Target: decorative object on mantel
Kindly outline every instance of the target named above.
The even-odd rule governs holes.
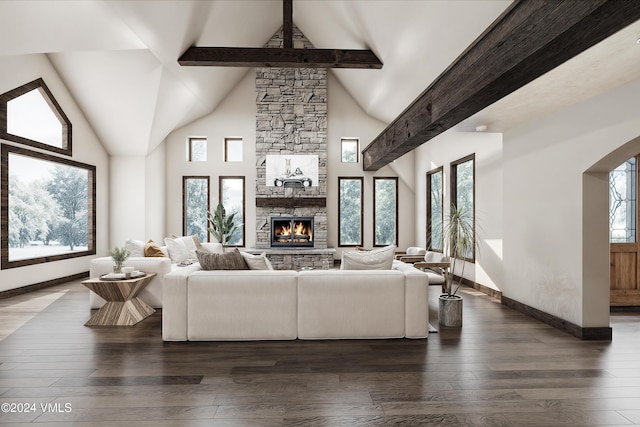
[[[381,69],[383,65],[377,56],[369,49],[356,50],[352,49],[314,49],[294,48],[293,37],[293,0],[283,0],[283,26],[284,44],[283,48],[220,47],[201,47],[191,46],[178,58],[178,63],[182,66],[220,66],[243,67],[276,67],[299,68],[344,68]]]
[[[210,211],[206,213],[208,214],[209,231],[222,246],[224,252],[233,235],[237,231],[238,226],[235,222],[235,212],[227,215],[226,211],[223,205],[219,203],[213,215]]]
[[[113,273],[120,274],[122,273],[122,268],[125,261],[130,256],[130,252],[124,247],[120,248],[116,246],[108,253],[112,258],[114,262]]]
[[[443,225],[443,233],[444,253],[448,255],[451,263],[451,277],[456,271],[456,267],[461,266],[457,283],[454,283],[453,277],[446,281],[446,292],[439,296],[439,323],[444,326],[457,327],[462,327],[463,301],[462,297],[456,294],[462,284],[467,254],[473,251],[476,244],[475,227],[473,213],[462,207],[458,207],[452,204],[450,208],[449,216],[445,221]]]

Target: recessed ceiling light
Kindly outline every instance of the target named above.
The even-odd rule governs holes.
[[[483,132],[487,130],[487,126],[485,125],[478,125],[478,127],[477,125],[475,129],[476,131],[477,132]]]
[[[637,44],[640,44],[640,39],[639,37],[636,41]]]

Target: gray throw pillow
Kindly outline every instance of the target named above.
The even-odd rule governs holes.
[[[247,270],[249,269],[243,257],[238,249],[234,247],[234,249],[224,253],[211,253],[197,250],[196,253],[198,260],[203,270]]]

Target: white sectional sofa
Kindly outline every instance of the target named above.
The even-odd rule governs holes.
[[[245,270],[239,271],[201,270],[199,263],[172,271],[163,278],[163,341],[232,340],[274,340],[307,339],[426,338],[428,334],[428,275],[415,269],[407,270],[317,270],[296,272],[287,270]]]
[[[184,268],[177,265],[179,259],[175,257],[172,258],[169,249],[165,246],[161,246],[161,250],[165,255],[165,257],[146,257],[141,254],[136,254],[130,257],[125,261],[124,265],[133,267],[139,271],[143,271],[147,273],[156,273],[156,275],[145,288],[140,292],[139,297],[146,303],[154,308],[163,308],[163,286],[164,276],[172,271]],[[113,259],[110,257],[99,257],[90,261],[90,278],[94,278],[113,271]],[[106,301],[90,290],[89,298],[90,308],[93,309],[102,307]],[[222,246],[218,243],[211,243],[207,242],[201,244],[208,252],[218,253],[222,252]],[[194,262],[198,260],[193,259]]]

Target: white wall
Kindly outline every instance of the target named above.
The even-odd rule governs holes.
[[[166,139],[166,231],[166,235],[182,235],[182,176],[210,176],[210,199],[211,209],[215,209],[218,202],[218,185],[220,176],[245,176],[245,185],[246,215],[245,222],[246,244],[249,248],[255,246],[255,187],[256,178],[255,133],[256,108],[255,93],[255,72],[251,70],[212,113],[173,132]],[[208,137],[208,153],[207,162],[186,162],[186,145],[188,137]],[[241,137],[243,141],[243,162],[231,162],[225,163],[223,159],[224,141],[225,137]]]
[[[166,234],[182,234],[182,176],[211,176],[211,207],[215,207],[218,201],[218,176],[246,176],[246,247],[255,247],[255,191],[256,169],[255,146],[255,119],[256,113],[254,72],[249,72],[212,113],[171,133],[166,140],[166,177],[167,181],[166,204]],[[337,247],[337,206],[338,176],[365,176],[365,199],[364,246],[373,246],[373,218],[372,214],[373,198],[373,176],[399,176],[400,223],[399,232],[399,248],[415,245],[414,221],[413,154],[408,154],[391,165],[374,172],[363,172],[361,164],[341,164],[340,137],[358,137],[363,144],[367,144],[384,129],[385,125],[367,115],[357,104],[333,75],[329,72],[328,119],[328,178],[327,195],[329,228],[328,233],[328,243],[330,247]],[[194,136],[203,136],[208,138],[208,162],[186,162],[186,140]],[[223,163],[223,149],[224,137],[243,137],[244,145],[244,161],[240,163]]]
[[[467,263],[464,273],[465,278],[493,289],[501,290],[503,285],[503,273],[502,188],[503,183],[502,170],[502,134],[494,133],[456,132],[452,130],[437,137],[418,148],[415,152],[416,224],[417,246],[426,247],[426,172],[443,166],[443,201],[446,218],[450,204],[450,166],[451,162],[475,153],[476,226],[478,238],[478,247],[475,264]]]
[[[0,57],[0,94],[42,77],[72,124],[72,160],[96,166],[96,249],[98,254],[105,254],[108,248],[109,157],[81,111],[45,55],[40,54],[20,56]],[[89,260],[93,257],[87,256],[47,263],[45,268],[43,264],[0,270],[0,291],[8,290],[89,271]],[[2,140],[2,144],[21,145]],[[41,151],[30,147],[24,147],[34,151]],[[69,158],[60,154],[59,157]]]
[[[409,153],[377,171],[373,172],[363,172],[362,160],[358,163],[341,163],[341,137],[355,137],[360,139],[360,150],[364,149],[387,125],[378,121],[365,113],[335,77],[329,72],[328,77],[328,179],[327,194],[328,216],[328,246],[337,248],[336,258],[340,259],[343,248],[338,248],[338,177],[364,177],[364,196],[363,247],[373,247],[373,177],[398,177],[398,199],[399,203],[398,218],[398,248],[403,250],[416,244],[414,197],[414,170],[413,153]]]
[[[638,101],[640,97],[640,81],[636,81],[547,117],[541,118],[504,134],[504,257],[505,273],[503,295],[584,327],[605,327],[609,325],[609,303],[608,218],[604,211],[608,205],[606,173],[597,170],[587,175],[585,173],[607,155],[640,135],[640,113]],[[637,141],[634,148],[621,153],[611,164],[622,163],[628,154],[638,147]]]

